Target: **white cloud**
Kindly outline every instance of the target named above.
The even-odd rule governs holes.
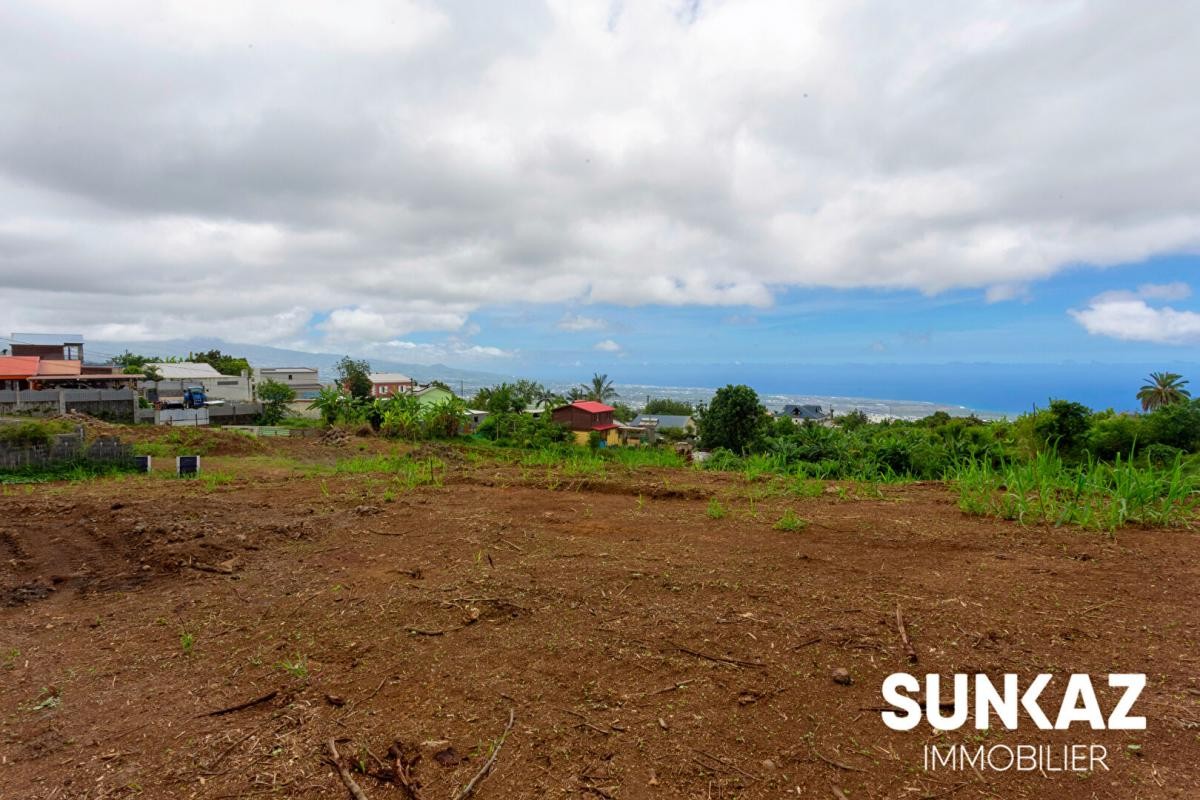
[[[610,353],[617,353],[622,351],[621,345],[611,339],[606,339],[596,343],[593,348],[598,351]]]
[[[1073,264],[1112,265],[1163,253],[1200,251],[1199,104],[1194,102],[1196,4],[1169,4],[1139,18],[1120,3],[909,4],[890,6],[779,0],[705,1],[692,16],[671,3],[541,2],[463,6],[408,0],[245,2],[6,0],[0,13],[0,288],[25,327],[125,331],[151,339],[200,333],[281,343],[305,339],[367,347],[429,331],[466,335],[472,312],[501,302],[769,306],[776,292],[793,287],[985,289],[991,301],[1020,297],[1021,288]],[[588,332],[599,319],[569,314],[559,327]],[[1149,305],[1181,298],[1144,293],[1136,298]]]
[[[557,327],[562,330],[572,332],[577,332],[597,330],[601,330],[607,327],[607,322],[602,319],[589,317],[568,313],[557,322]]]
[[[1090,334],[1106,336],[1122,340],[1174,345],[1187,345],[1200,343],[1200,313],[1186,310],[1178,310],[1169,306],[1153,307],[1146,301],[1184,299],[1190,295],[1190,288],[1183,282],[1163,285],[1144,285],[1135,292],[1109,292],[1092,299],[1086,309],[1068,311]]]
[[[365,348],[365,354],[422,364],[433,364],[450,360],[485,361],[514,358],[518,352],[491,346],[476,345],[453,339],[447,341],[434,343],[425,343],[402,340],[394,340]]]

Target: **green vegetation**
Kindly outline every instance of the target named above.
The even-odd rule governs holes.
[[[185,361],[195,363],[206,363],[212,366],[219,374],[236,376],[241,375],[243,371],[250,375],[251,367],[249,361],[245,358],[224,354],[219,350],[214,349],[206,352],[190,353]]]
[[[180,646],[185,656],[191,656],[193,653],[195,641],[195,636],[192,632],[182,631],[180,634]]]
[[[766,410],[761,404],[755,391],[746,385],[729,385],[718,390],[710,403],[697,409],[697,422],[699,434],[706,447],[721,448],[741,455],[759,445],[762,433],[769,420]]]
[[[695,410],[692,405],[686,402],[667,398],[652,398],[647,401],[641,413],[649,415],[668,415],[689,416],[693,414]]]
[[[792,509],[787,509],[778,521],[774,522],[773,529],[786,532],[793,532],[803,530],[809,525],[808,521],[798,517]]]
[[[355,360],[345,355],[336,365],[338,377],[338,387],[349,393],[351,397],[357,400],[370,399],[372,391],[372,384],[369,376],[371,371],[369,363],[364,360]]]
[[[1031,461],[996,465],[983,461],[969,462],[958,469],[954,476],[958,490],[960,507],[968,513],[992,515],[1025,523],[1073,524],[1092,529],[1112,530],[1130,523],[1154,525],[1186,525],[1194,519],[1200,497],[1200,480],[1195,471],[1185,471],[1181,455],[1167,468],[1135,464],[1119,457],[1112,465],[1089,458],[1083,464],[1069,465],[1054,451],[1038,453]]]
[[[307,661],[307,657],[302,654],[297,654],[289,658],[285,658],[278,663],[277,667],[292,677],[299,679],[306,679],[309,674]]]
[[[727,514],[727,511],[717,498],[714,497],[710,499],[706,509],[706,515],[711,519],[716,520],[724,518]]]
[[[1164,373],[1154,372],[1149,375],[1148,382],[1137,392],[1137,397],[1141,402],[1144,411],[1153,411],[1165,406],[1185,402],[1190,398],[1190,393],[1182,387],[1189,383],[1178,374],[1168,372]]]
[[[296,396],[295,391],[289,386],[283,383],[272,380],[267,380],[258,385],[256,391],[262,407],[258,421],[259,425],[279,425],[287,415],[287,404],[295,400]]]
[[[73,424],[67,420],[31,420],[10,424],[0,424],[0,444],[6,445],[17,448],[49,444],[55,435],[72,432],[75,428]]]
[[[77,482],[125,474],[136,471],[132,463],[82,460],[57,462],[45,465],[23,467],[13,470],[0,470],[0,484],[32,484],[59,481],[68,481]]]

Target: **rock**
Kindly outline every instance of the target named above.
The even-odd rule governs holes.
[[[844,686],[848,686],[852,684],[853,680],[850,673],[847,669],[839,667],[834,669],[831,674],[831,678],[833,682]]]

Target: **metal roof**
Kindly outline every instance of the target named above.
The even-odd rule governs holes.
[[[401,373],[393,373],[384,372],[380,373],[370,373],[369,378],[373,384],[398,383],[412,383],[413,379],[408,376]]]
[[[616,411],[613,407],[594,401],[575,401],[559,408],[574,407],[590,413],[603,413]]]
[[[187,362],[158,362],[145,364],[145,368],[152,368],[166,380],[221,377],[220,373],[211,365],[207,363]]]
[[[659,429],[677,428],[682,429],[695,425],[692,419],[689,415],[671,415],[649,414],[640,414],[632,422],[633,425],[648,425],[656,423]]]

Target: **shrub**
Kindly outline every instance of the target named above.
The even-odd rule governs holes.
[[[797,516],[793,510],[787,509],[779,520],[773,525],[774,529],[787,532],[792,532],[805,529],[808,525],[808,521]]]
[[[706,448],[724,448],[739,454],[743,454],[759,443],[768,422],[766,412],[754,390],[744,385],[727,385],[717,391],[711,402],[697,410],[697,422],[700,438]]]

